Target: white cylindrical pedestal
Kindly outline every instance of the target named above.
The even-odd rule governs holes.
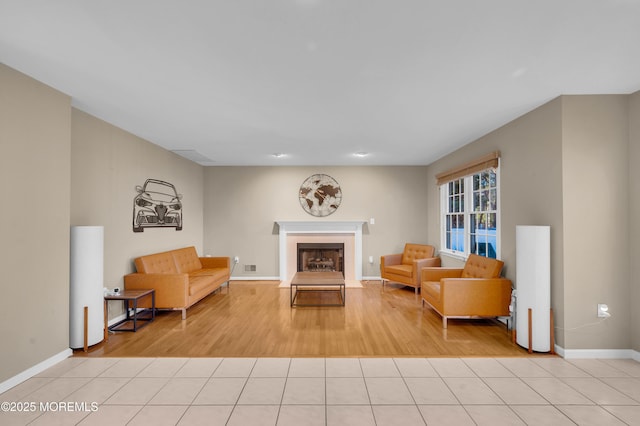
[[[532,350],[540,352],[548,352],[552,350],[550,341],[551,337],[550,302],[550,226],[516,226],[516,341],[521,346],[529,349],[529,309],[532,310],[531,330]]]
[[[70,248],[70,316],[69,320],[70,328],[70,348],[81,348],[85,346],[84,331],[85,325],[84,308],[88,306],[87,337],[87,345],[93,345],[102,341],[104,337],[104,304],[103,281],[103,248],[104,232],[102,226],[75,226],[71,228]]]

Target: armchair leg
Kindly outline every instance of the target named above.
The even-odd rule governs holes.
[[[447,329],[447,317],[445,316],[442,317],[443,325],[443,329]]]
[[[418,295],[419,287],[415,287],[415,291],[416,297]]]
[[[186,308],[182,308],[184,309],[181,309],[182,313],[182,320],[186,320],[187,315],[186,314]]]

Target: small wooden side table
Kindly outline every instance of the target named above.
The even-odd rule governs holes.
[[[114,295],[108,294],[104,296],[105,304],[105,340],[108,340],[108,331],[136,331],[143,326],[147,325],[155,319],[155,289],[149,289],[147,290],[124,290],[119,293]],[[122,320],[108,327],[108,301],[115,300],[123,301],[126,317]],[[138,302],[145,297],[151,297],[151,308],[138,313]]]

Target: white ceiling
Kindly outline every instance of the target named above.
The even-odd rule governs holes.
[[[208,165],[425,165],[562,94],[632,93],[640,89],[640,0],[167,0],[0,0],[0,61],[71,96],[76,107],[170,150],[193,150],[209,159]],[[362,159],[352,155],[361,151],[370,153]],[[273,153],[287,154],[275,159]]]

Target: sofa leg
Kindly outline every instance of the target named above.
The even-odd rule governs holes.
[[[180,311],[182,311],[182,320],[186,320],[187,315],[186,314],[186,308],[184,308]]]
[[[415,294],[417,297],[419,289],[418,287],[415,287]]]

